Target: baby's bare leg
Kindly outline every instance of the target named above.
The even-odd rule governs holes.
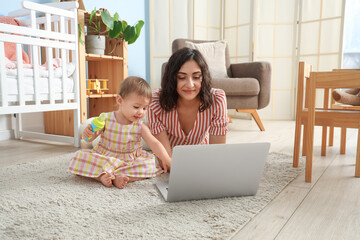
[[[95,178],[96,180],[101,182],[104,186],[109,187],[113,186],[112,185],[112,175],[109,173],[105,173],[99,176],[100,177]]]

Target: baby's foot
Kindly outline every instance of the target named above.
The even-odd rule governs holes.
[[[103,185],[107,187],[111,187],[112,185],[112,175],[109,173],[105,173],[96,178],[96,180],[100,181]]]
[[[124,175],[115,175],[115,179],[113,181],[113,185],[118,188],[121,189],[125,187],[129,180],[129,177],[128,177]]]

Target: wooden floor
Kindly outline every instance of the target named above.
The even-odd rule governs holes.
[[[321,128],[316,128],[315,135],[314,161],[313,168],[313,183],[305,183],[304,173],[301,174],[291,183],[250,222],[233,235],[230,239],[282,239],[286,240],[301,239],[337,239],[360,239],[360,178],[354,178],[355,167],[355,157],[357,137],[357,131],[348,129],[346,155],[339,155],[339,146],[340,134],[339,130],[335,130],[334,147],[327,148],[327,157],[320,157]],[[227,143],[244,142],[259,142],[264,141],[271,142],[271,152],[280,152],[292,155],[295,121],[263,121],[265,132],[261,132],[254,121],[248,120],[233,119],[233,123],[230,124],[227,139]],[[21,141],[10,140],[8,141],[0,141],[0,167],[36,160],[64,153],[73,152],[77,149],[68,145],[37,142],[25,140]]]

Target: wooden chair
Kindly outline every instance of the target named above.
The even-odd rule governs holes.
[[[352,110],[341,110],[328,107],[330,106],[329,90],[337,88],[356,88],[360,87],[360,71],[343,71],[321,72],[311,72],[311,66],[302,62],[299,65],[299,75],[297,108],[296,125],[294,147],[294,156],[293,163],[294,167],[298,167],[300,143],[301,125],[304,125],[305,133],[303,138],[304,142],[306,159],[306,163],[305,182],[311,182],[312,172],[313,145],[314,137],[314,126],[323,126],[323,134],[322,149],[326,147],[326,133],[325,136],[325,144],[324,141],[324,133],[328,127],[354,128],[358,129],[358,141],[356,159],[355,176],[360,178],[360,111]],[[316,89],[324,89],[324,107],[315,109]],[[304,95],[304,79],[306,79],[305,98],[306,102],[303,106]]]
[[[304,62],[300,62],[299,64],[297,101],[296,114],[295,138],[294,143],[293,166],[298,167],[300,151],[301,127],[304,126],[303,131],[302,157],[306,155],[306,144],[305,144],[307,128],[306,127],[307,117],[306,119],[307,114],[308,102],[306,98],[304,102],[305,86],[309,86],[308,81],[310,74],[312,70],[312,66]],[[321,153],[322,157],[326,155],[326,147],[327,131],[327,127],[323,126],[322,136]],[[324,93],[324,108],[329,108],[328,99],[330,90],[326,89]],[[333,139],[333,137],[329,135],[329,139]]]
[[[307,120],[306,118],[308,103],[307,99],[304,100],[304,96],[305,88],[304,90],[305,83],[305,79],[309,79],[312,66],[303,62],[299,62],[298,85],[297,102],[296,117],[296,121],[294,149],[294,160],[293,164],[296,168],[298,165],[299,155],[300,149],[301,127],[303,124],[303,133],[302,156],[306,156],[306,146],[305,141],[306,137],[306,126],[305,124]],[[329,105],[329,97],[332,90],[328,88],[324,89],[324,93],[323,108],[325,109],[332,108],[341,109],[338,104],[335,104],[335,102],[331,97],[331,102]],[[322,131],[321,156],[326,156],[327,127],[323,125]],[[340,154],[345,154],[346,140],[346,128],[341,128]],[[333,139],[334,127],[330,127],[329,138],[329,146],[333,146]],[[346,69],[336,69],[335,71],[343,71]],[[306,86],[310,86],[307,83]]]
[[[335,109],[344,110],[351,110],[360,111],[360,106],[358,106],[346,105],[341,103],[335,102],[335,101],[332,97],[331,100],[331,108]],[[346,128],[341,128],[341,133],[340,150],[340,154],[345,154],[346,150]],[[333,139],[334,127],[330,127],[329,130],[329,146],[333,146]],[[332,71],[360,71],[360,69],[335,69]]]

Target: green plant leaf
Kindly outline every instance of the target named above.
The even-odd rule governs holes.
[[[124,40],[128,42],[128,44],[131,44],[136,41],[136,30],[134,26],[130,26],[128,25],[126,29],[125,28],[123,36]]]
[[[89,22],[91,25],[93,22],[93,18],[95,14],[96,16],[96,9],[95,7],[94,10],[93,9],[90,15]]]
[[[124,20],[122,20],[122,28],[124,32],[125,30],[126,29],[128,25],[126,21]]]
[[[113,39],[118,37],[122,32],[122,22],[120,21],[116,21],[114,22],[114,26],[113,30],[109,30],[109,37]]]
[[[102,11],[101,14],[101,18],[103,22],[109,29],[113,30],[114,26],[114,22],[110,15],[108,11]]]
[[[82,35],[82,31],[81,26],[82,25],[78,24],[78,35],[79,41],[83,46],[84,44],[84,43],[81,37]]]
[[[118,21],[119,20],[119,16],[117,12],[116,12],[113,17],[113,19],[112,17],[113,21]]]
[[[139,37],[141,30],[144,24],[144,22],[145,21],[139,20],[135,26],[136,30],[136,39],[135,40]]]

